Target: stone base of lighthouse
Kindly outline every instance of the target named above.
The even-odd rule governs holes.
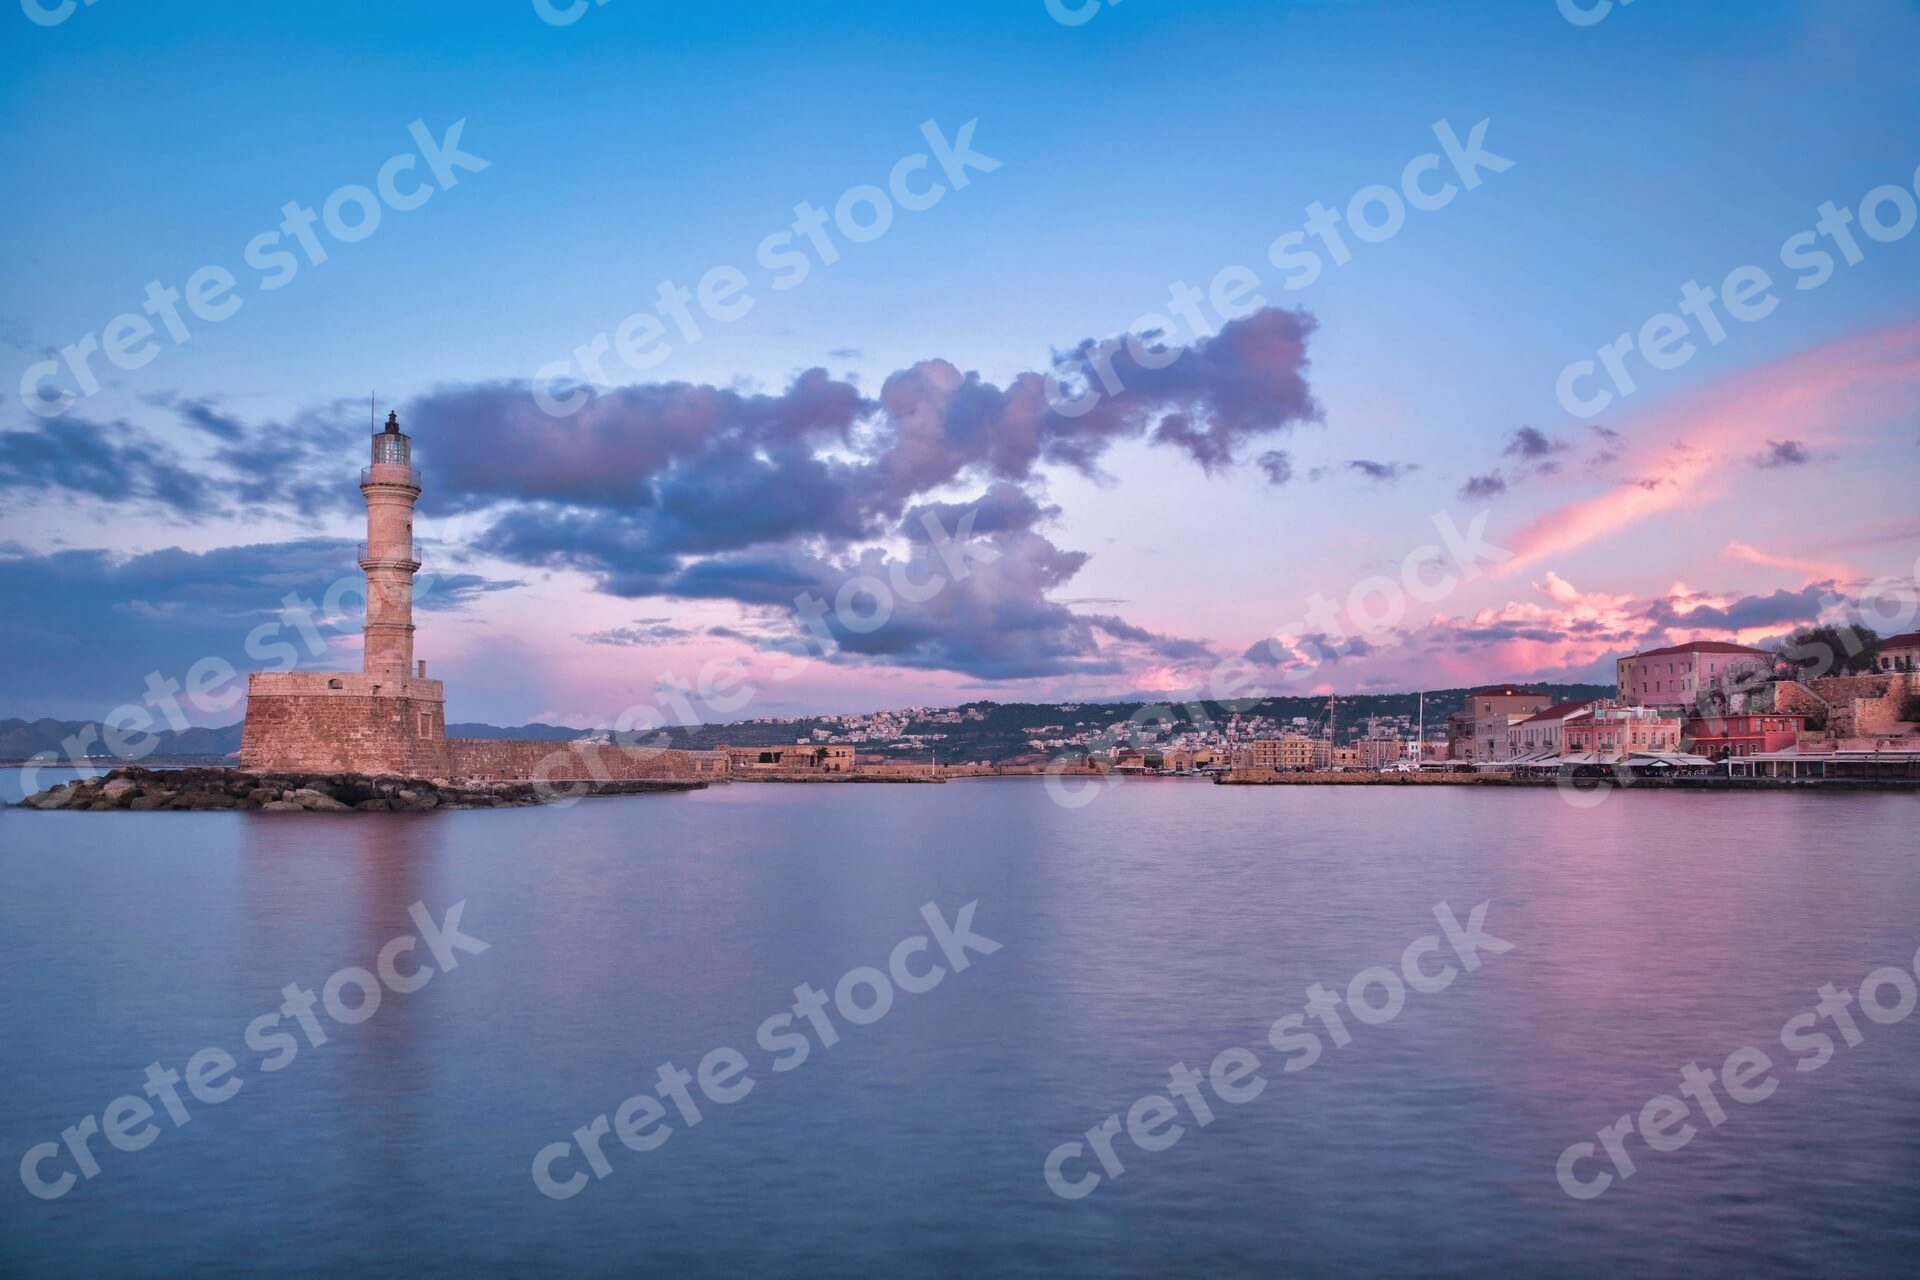
[[[266,772],[347,773],[432,779],[450,777],[455,772],[446,735],[443,682],[421,678],[389,678],[358,672],[310,672],[254,673],[250,678],[240,757],[241,769]]]

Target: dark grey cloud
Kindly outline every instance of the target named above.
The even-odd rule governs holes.
[[[1589,465],[1596,468],[1608,466],[1621,456],[1623,445],[1623,437],[1617,430],[1598,424],[1588,424],[1588,430],[1594,433],[1598,440],[1595,451],[1589,460]]]
[[[1293,478],[1293,469],[1290,455],[1286,451],[1273,450],[1262,453],[1256,461],[1269,483],[1275,486],[1285,485]]]
[[[202,401],[184,401],[162,394],[146,399],[211,444],[207,454],[191,454],[124,420],[101,424],[71,417],[46,418],[0,434],[0,489],[34,489],[78,495],[113,504],[151,506],[187,523],[268,512],[312,519],[329,514],[349,514],[361,508],[355,463],[366,451],[365,404],[342,401],[289,418],[248,425]]]
[[[672,624],[667,618],[639,619],[633,626],[584,634],[576,637],[589,644],[630,647],[648,647],[681,641],[694,637],[697,633],[693,630]]]
[[[1308,471],[1308,480],[1316,482],[1322,481],[1344,472],[1358,475],[1376,484],[1390,484],[1419,469],[1417,464],[1394,463],[1363,459],[1354,459],[1338,464],[1316,466]]]
[[[619,544],[598,548],[621,563],[590,563],[581,555],[579,529],[571,528],[542,546],[568,545],[568,563],[603,574],[601,587],[616,594],[689,600],[726,600],[746,606],[759,620],[754,627],[719,629],[766,650],[810,651],[830,662],[955,671],[987,680],[1125,673],[1144,658],[1173,664],[1209,662],[1213,653],[1205,644],[1152,632],[1107,614],[1083,613],[1051,597],[1088,561],[1086,553],[1061,549],[1034,528],[1058,514],[1015,484],[995,484],[975,502],[917,504],[889,532],[909,547],[903,558],[875,548],[832,554],[785,542],[646,567],[622,558],[632,549]],[[984,550],[963,560],[967,573],[961,577],[935,545],[927,523],[929,517],[952,538],[966,529]],[[858,623],[880,608],[870,584],[881,583],[891,606],[883,624],[864,630]],[[903,580],[916,596],[938,576],[944,584],[917,603],[894,589]],[[538,536],[538,530],[517,522],[502,536],[516,541]],[[507,554],[523,554],[523,546],[493,547]],[[825,636],[808,625],[808,612]]]
[[[890,374],[874,399],[818,368],[804,372],[777,395],[679,383],[612,388],[564,419],[542,413],[523,383],[496,383],[438,389],[407,406],[432,504],[539,503],[586,512],[618,512],[630,547],[657,555],[710,554],[808,535],[847,541],[884,529],[916,498],[961,479],[1024,481],[1047,462],[1093,473],[1101,456],[1117,442],[1145,437],[1178,450],[1209,471],[1232,464],[1242,443],[1319,417],[1305,380],[1305,343],[1315,324],[1306,313],[1268,309],[1237,321],[1155,370],[1136,363],[1124,346],[1106,358],[1123,389],[1108,395],[1097,377],[1089,388],[1069,381],[1055,408],[1042,372],[1019,373],[1004,388],[937,358]],[[1090,339],[1058,357],[1062,368],[1093,358],[1102,350]],[[583,532],[608,536],[594,521],[583,521]]]
[[[1254,665],[1280,671],[1296,669],[1310,669],[1320,663],[1334,664],[1344,659],[1366,657],[1376,652],[1379,647],[1360,635],[1336,638],[1326,633],[1315,632],[1302,635],[1290,643],[1276,635],[1256,642],[1241,654],[1242,660]]]
[[[1408,474],[1419,469],[1417,464],[1355,459],[1345,464],[1348,469],[1375,483],[1388,484],[1395,483]]]
[[[1141,439],[1177,451],[1208,472],[1235,466],[1247,445],[1321,417],[1305,378],[1312,316],[1268,307],[1189,347],[1145,350],[1088,339],[1054,358],[1066,388],[1041,371],[1022,372],[1000,386],[937,358],[892,373],[873,397],[816,367],[775,393],[677,382],[607,389],[561,419],[541,412],[524,382],[440,386],[401,408],[424,478],[423,515],[480,510],[490,521],[477,547],[518,564],[582,571],[613,596],[729,600],[751,609],[788,611],[798,593],[836,591],[850,576],[900,567],[870,545],[885,538],[909,546],[908,569],[939,565],[919,518],[959,519],[963,508],[926,499],[955,485],[987,485],[982,502],[965,508],[999,559],[920,605],[903,601],[885,629],[836,636],[834,661],[883,661],[1007,678],[1119,669],[1122,655],[1194,661],[1203,647],[1050,599],[1085,564],[1084,554],[1059,548],[1033,527],[1051,516],[1023,489],[1046,464],[1093,474],[1112,446]],[[315,517],[359,510],[349,461],[365,455],[361,404],[346,399],[294,422],[247,425],[209,401],[164,402],[210,451],[187,461],[127,428],[87,426],[70,438],[39,429],[1,438],[0,485],[65,488],[116,502],[141,497],[195,515],[276,508]],[[1376,480],[1398,478],[1400,464],[1351,463]]]
[[[246,425],[236,418],[220,412],[207,400],[189,400],[179,404],[176,409],[183,420],[217,439],[228,441],[238,441],[248,434]]]
[[[1566,638],[1561,631],[1517,622],[1501,621],[1493,624],[1464,626],[1454,629],[1450,635],[1457,641],[1489,644],[1520,640],[1547,642],[1558,642]]]
[[[1729,632],[1815,621],[1819,616],[1826,600],[1834,595],[1834,583],[1815,583],[1797,591],[1779,589],[1767,595],[1742,597],[1723,607],[1702,607],[1683,612],[1670,600],[1657,600],[1650,605],[1644,616],[1657,624],[1695,629],[1721,629]]]
[[[1467,500],[1488,500],[1507,493],[1508,484],[1499,470],[1484,475],[1470,477],[1459,491],[1460,497]]]
[[[223,495],[201,474],[181,464],[170,452],[122,420],[104,425],[64,416],[36,421],[21,429],[0,432],[0,491],[16,494],[61,491],[115,503],[152,504],[190,522],[213,514],[222,507]]]
[[[1814,460],[1803,442],[1793,440],[1781,441],[1768,440],[1766,451],[1752,456],[1749,460],[1752,465],[1760,469],[1774,469],[1793,466],[1809,465]]]
[[[1554,440],[1534,427],[1523,425],[1512,434],[1507,445],[1502,451],[1502,455],[1518,458],[1525,462],[1536,462],[1567,450],[1570,446],[1566,442]]]
[[[183,682],[190,666],[208,656],[222,658],[242,672],[274,664],[245,650],[252,629],[279,617],[284,597],[293,592],[319,607],[332,583],[345,579],[350,588],[341,595],[342,615],[322,633],[353,633],[360,627],[360,578],[354,542],[328,537],[191,552],[174,547],[125,558],[97,549],[36,554],[16,545],[0,545],[0,600],[32,602],[32,608],[0,608],[0,709],[28,707],[65,718],[98,718],[119,703],[140,700],[150,671]],[[416,582],[416,605],[426,611],[457,609],[484,594],[520,585],[466,573],[434,575],[430,548],[429,565]],[[336,666],[337,655],[315,659],[301,643],[297,654],[303,665]]]

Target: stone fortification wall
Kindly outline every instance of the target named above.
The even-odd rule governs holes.
[[[507,781],[624,781],[725,777],[724,756],[717,769],[711,758],[715,753],[595,743],[462,739],[448,740],[450,777]]]
[[[448,761],[445,735],[443,686],[437,681],[411,679],[381,682],[360,672],[255,673],[250,680],[240,759],[241,768],[252,771],[296,771],[316,773],[350,773],[427,778],[446,776]]]

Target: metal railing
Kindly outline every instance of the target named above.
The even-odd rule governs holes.
[[[373,473],[376,467],[384,468],[390,471],[401,464],[381,463],[361,469],[360,482],[363,487],[373,481]],[[421,486],[421,476],[418,470],[409,466],[405,468],[406,478],[402,483],[418,490]],[[391,477],[382,477],[381,483],[396,483]]]

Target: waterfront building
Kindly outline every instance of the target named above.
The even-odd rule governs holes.
[[[821,772],[854,772],[856,765],[856,748],[849,744],[825,744],[808,741],[800,741],[790,745],[746,747],[715,746],[714,751],[726,755],[732,770],[805,770]]]
[[[1689,717],[1684,733],[1686,749],[1715,761],[1782,751],[1794,745],[1805,731],[1807,718],[1803,713],[1737,713]]]
[[[1683,723],[1678,716],[1665,714],[1656,708],[1599,706],[1568,716],[1563,723],[1563,760],[1579,763],[1611,763],[1623,761],[1633,755],[1681,755]]]
[[[1510,758],[1509,727],[1547,709],[1552,699],[1543,692],[1511,686],[1496,686],[1472,691],[1464,698],[1462,710],[1449,716],[1447,724],[1449,760],[1480,764],[1504,762]]]
[[[1723,641],[1695,641],[1630,655],[1616,660],[1619,701],[1628,706],[1672,707],[1709,705],[1718,693],[1723,704],[1733,696],[1766,681],[1774,669],[1775,655],[1764,650]]]
[[[1329,742],[1308,738],[1302,735],[1290,734],[1276,738],[1255,739],[1241,745],[1238,767],[1287,771],[1307,771],[1326,769],[1332,762]]]
[[[1560,756],[1564,749],[1563,731],[1566,720],[1579,713],[1609,704],[1601,698],[1563,702],[1546,708],[1524,719],[1512,722],[1508,727],[1508,760],[1516,762],[1544,761]]]

